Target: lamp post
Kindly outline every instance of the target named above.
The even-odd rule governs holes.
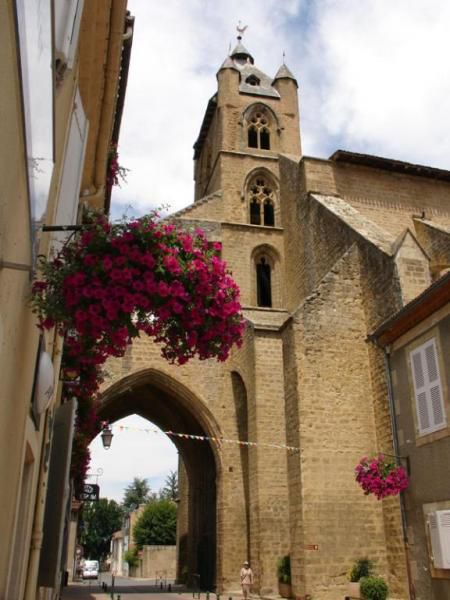
[[[112,441],[113,435],[110,424],[106,421],[103,425],[101,436],[102,441],[104,449],[109,449]]]

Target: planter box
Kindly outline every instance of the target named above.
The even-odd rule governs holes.
[[[278,582],[279,595],[283,598],[288,598],[286,599],[292,598],[292,589],[291,584],[286,583],[282,582]]]
[[[348,585],[348,596],[353,599],[360,599],[361,597],[360,586],[360,582],[349,582]]]

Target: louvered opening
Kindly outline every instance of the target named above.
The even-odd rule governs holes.
[[[434,432],[441,429],[446,426],[446,417],[439,371],[439,366],[437,350],[435,339],[433,338],[410,353],[411,364],[414,384],[419,432],[422,435]]]

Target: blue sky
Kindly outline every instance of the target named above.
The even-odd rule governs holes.
[[[299,81],[302,147],[305,155],[327,157],[338,148],[449,169],[450,143],[450,120],[448,110],[450,91],[450,73],[448,68],[450,9],[448,0],[174,0],[128,0],[129,9],[136,19],[130,71],[119,148],[121,164],[129,169],[127,183],[113,193],[112,216],[121,216],[128,206],[128,214],[143,214],[155,207],[169,205],[175,211],[193,201],[193,149],[208,100],[216,90],[215,74],[236,40],[237,21],[249,26],[242,41],[254,57],[256,66],[269,75],[275,75],[285,51],[287,64]],[[159,449],[152,447],[151,456],[142,467],[142,473],[157,487],[167,471],[176,467],[176,451],[162,441]],[[114,468],[114,495],[138,473],[130,470],[129,461],[117,457]],[[122,437],[119,450],[126,456],[125,433],[114,438],[113,446]],[[97,458],[103,451],[95,450],[93,468],[97,468]],[[102,480],[106,490],[108,476],[105,470]]]

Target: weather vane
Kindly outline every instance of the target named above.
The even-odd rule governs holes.
[[[245,32],[248,26],[247,25],[243,27],[241,26],[241,22],[239,19],[238,23],[238,27],[237,25],[236,29],[238,32],[237,40],[238,38],[239,42],[242,38],[242,36]]]

